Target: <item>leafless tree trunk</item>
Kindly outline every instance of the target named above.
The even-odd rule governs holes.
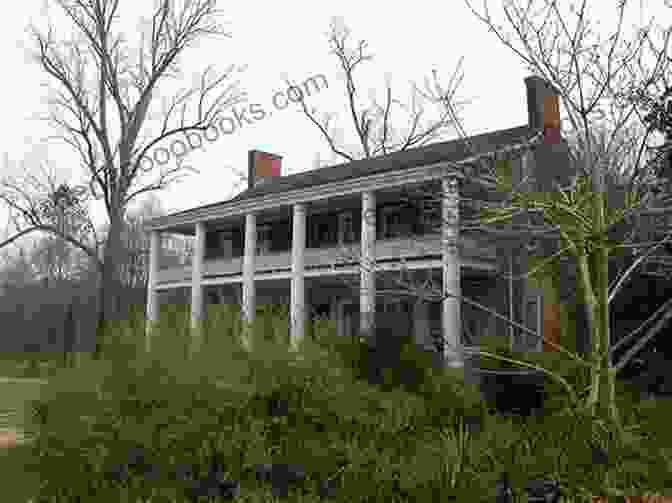
[[[626,99],[633,89],[645,88],[658,80],[668,66],[667,47],[671,30],[665,31],[663,48],[655,56],[653,66],[644,60],[646,42],[651,40],[650,26],[640,29],[631,41],[626,41],[623,32],[623,17],[627,1],[616,3],[617,25],[611,36],[604,42],[592,32],[587,0],[569,3],[564,13],[557,2],[546,0],[521,6],[517,0],[504,0],[503,6],[504,15],[512,31],[512,37],[493,20],[485,1],[483,13],[479,13],[465,0],[471,10],[501,42],[513,51],[534,73],[543,77],[557,89],[565,108],[565,116],[579,144],[581,164],[577,166],[592,182],[592,234],[606,238],[610,227],[605,176],[612,153],[609,148],[600,156],[593,147],[594,131],[610,108],[621,114],[609,126],[609,146],[617,142],[618,136],[637,111],[637,106]],[[611,338],[609,312],[609,245],[596,243],[591,237],[591,247],[578,253],[584,298],[589,310],[594,363],[598,365],[592,375],[592,388],[588,403],[592,412],[619,422],[615,401],[615,376],[610,359]],[[636,159],[634,173],[639,173],[640,162]]]
[[[166,214],[157,199],[153,201],[144,205],[137,210],[126,215],[121,236],[122,248],[118,255],[119,259],[118,264],[120,287],[124,293],[123,297],[134,303],[139,291],[145,292],[148,275],[149,235],[144,228],[145,219],[161,216]],[[107,225],[103,232],[106,236],[111,230]],[[122,306],[125,313],[129,302],[125,302]]]
[[[85,185],[96,200],[103,200],[109,221],[109,228],[101,260],[96,251],[44,221],[41,216],[30,211],[32,204],[23,197],[19,186],[0,195],[24,222],[16,234],[0,244],[4,246],[35,230],[45,231],[59,236],[83,250],[98,263],[101,279],[99,288],[101,302],[95,356],[100,357],[104,324],[118,317],[119,257],[123,249],[122,236],[127,205],[139,195],[164,188],[186,170],[181,153],[187,150],[183,140],[173,168],[155,167],[152,158],[153,150],[173,139],[172,152],[179,136],[215,127],[221,109],[244,99],[232,77],[237,70],[234,65],[214,76],[209,68],[204,71],[198,86],[176,94],[161,112],[163,119],[158,133],[146,131],[151,108],[159,96],[161,84],[179,74],[179,61],[184,52],[205,36],[227,35],[217,20],[216,0],[197,0],[186,2],[179,8],[167,0],[158,1],[150,20],[146,21],[141,45],[133,56],[122,34],[117,32],[115,25],[119,9],[119,0],[54,0],[70,21],[77,38],[60,42],[54,39],[55,30],[52,25],[44,32],[34,28],[35,60],[55,86],[48,120],[62,133],[61,138],[78,153],[88,180]],[[153,182],[137,187],[140,175],[159,173]],[[114,123],[118,124],[118,135],[114,130]]]

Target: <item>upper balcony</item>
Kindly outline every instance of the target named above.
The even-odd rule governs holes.
[[[408,261],[408,263],[418,259],[441,259],[441,234],[428,234],[426,235],[377,240],[375,244],[375,255],[378,263],[384,263]],[[317,274],[321,271],[332,270],[343,270],[347,267],[353,267],[359,263],[360,251],[359,243],[314,248],[305,248],[305,267],[306,275]],[[465,265],[490,268],[494,267],[497,252],[490,246],[482,246],[475,237],[461,236],[460,243],[460,257]],[[213,258],[204,260],[204,279],[218,277],[229,277],[233,279],[242,274],[243,256],[229,258]],[[291,272],[291,250],[258,254],[255,263],[256,274]],[[191,281],[192,266],[188,263],[183,266],[160,268],[158,282],[163,283],[179,283]]]
[[[418,260],[423,259],[422,267],[428,267],[426,260],[434,261],[430,267],[440,267],[442,250],[441,235],[441,208],[436,197],[428,196],[429,204],[424,204],[417,195],[403,202],[398,192],[381,192],[377,193],[375,258],[382,269],[398,266],[404,260],[409,268],[420,267]],[[360,255],[361,217],[361,196],[357,194],[310,205],[306,221],[305,276],[338,273],[357,273]],[[259,216],[257,220],[257,252],[254,271],[261,276],[290,274],[291,270],[291,208],[285,207]],[[238,282],[242,273],[244,240],[244,219],[209,226],[206,231],[206,246],[204,262],[204,280],[215,279],[219,282]],[[460,236],[460,255],[463,265],[493,270],[496,259],[496,250],[478,235],[462,232]],[[191,281],[191,262],[188,257],[180,266],[174,256],[160,260],[158,279],[159,285],[187,283]],[[465,206],[460,209],[462,219],[473,217],[473,210]]]

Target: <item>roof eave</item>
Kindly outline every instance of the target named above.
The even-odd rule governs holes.
[[[147,230],[155,230],[193,235],[193,231],[188,224],[178,223],[177,220],[202,211],[207,208],[221,208],[232,204],[232,208],[239,204],[249,205],[253,201],[261,199],[271,194],[262,194],[257,196],[247,197],[243,197],[249,190],[245,190],[236,196],[228,200],[201,206],[148,220],[144,227]],[[458,161],[450,161],[450,163],[457,165],[464,165],[477,162],[477,160],[491,155],[494,153],[516,150],[529,145],[538,139],[540,133],[536,133],[524,141],[510,144],[491,151],[484,152]],[[496,182],[490,177],[483,177],[482,181],[489,185],[493,185]],[[327,185],[334,182],[327,182],[319,185]],[[279,193],[291,192],[291,189]],[[359,178],[365,178],[365,176],[360,176]]]

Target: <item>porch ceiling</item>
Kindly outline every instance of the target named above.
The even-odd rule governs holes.
[[[405,186],[376,190],[377,204],[383,204],[401,201],[400,195],[404,198],[418,198],[429,191],[435,191],[440,189],[438,181],[422,184],[410,184]],[[351,209],[357,209],[361,207],[361,196],[358,192],[350,195],[314,201],[307,205],[307,216],[328,212]],[[265,210],[258,214],[257,221],[258,225],[279,220],[286,220],[291,217],[292,210],[291,206],[284,205],[279,207]],[[206,222],[207,230],[216,230],[243,225],[245,217],[237,216],[214,221]],[[192,236],[196,235],[194,225],[178,225],[162,232]]]

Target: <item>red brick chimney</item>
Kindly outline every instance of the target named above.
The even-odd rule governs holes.
[[[534,190],[539,191],[556,191],[556,184],[563,186],[568,184],[573,174],[568,146],[562,137],[561,131],[559,97],[559,91],[543,78],[536,76],[530,76],[525,79],[527,93],[528,121],[529,127],[535,131],[543,131],[544,137],[543,142],[537,145],[533,150],[533,166]],[[558,352],[557,346],[548,343],[560,344],[562,329],[562,306],[566,299],[561,298],[556,300],[545,298],[543,302],[542,320],[544,341],[542,346],[544,352]],[[557,250],[556,244],[549,242],[543,242],[542,246],[544,250],[544,256],[549,256]]]
[[[527,90],[528,122],[531,129],[544,131],[544,142],[548,144],[557,144],[561,142],[559,92],[549,82],[538,76],[530,76],[524,79]]]
[[[256,150],[250,150],[248,153],[248,189],[252,189],[256,185],[260,185],[268,181],[273,177],[278,177],[282,176],[282,157],[278,155]]]

